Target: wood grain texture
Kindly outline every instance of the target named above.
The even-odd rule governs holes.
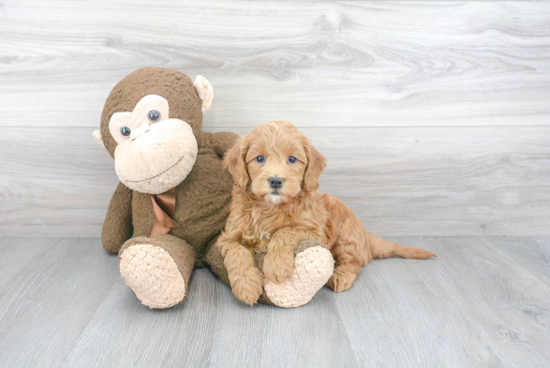
[[[173,367],[177,366],[210,367],[359,367],[416,367],[420,366],[451,367],[489,366],[496,367],[544,367],[550,365],[550,353],[547,348],[550,337],[550,286],[544,272],[550,270],[550,259],[539,256],[550,254],[550,237],[465,237],[443,238],[394,237],[389,240],[433,250],[439,258],[426,261],[397,259],[376,260],[364,268],[351,289],[339,295],[324,287],[310,303],[300,308],[287,310],[259,304],[251,308],[237,301],[228,288],[207,269],[195,270],[190,281],[190,295],[182,304],[167,310],[151,310],[140,304],[118,275],[117,258],[106,254],[97,238],[9,238],[0,238],[0,253],[12,255],[0,258],[0,273],[10,266],[14,271],[0,278],[0,352],[3,366],[16,367]]]
[[[110,90],[121,78],[137,68],[154,65],[207,76],[215,88],[214,106],[205,116],[206,131],[228,130],[243,133],[266,121],[284,119],[299,125],[330,160],[330,166],[323,178],[323,190],[343,198],[371,231],[384,235],[550,235],[549,161],[550,133],[550,2],[459,2],[451,1],[363,2],[207,0],[178,2],[173,0],[143,1],[0,0],[0,235],[99,236],[108,201],[117,183],[111,159],[92,140],[89,133],[98,127],[103,104]]]
[[[550,73],[550,4],[546,2],[406,2],[236,1],[229,2],[197,0],[181,2],[171,0],[137,1],[3,0],[0,9],[0,96],[1,126],[97,126],[105,98],[116,82],[136,68],[154,65],[177,69],[192,75],[203,74],[213,83],[216,95],[212,111],[205,119],[209,127],[252,127],[263,121],[285,119],[304,126],[417,126],[548,125],[550,120]]]
[[[473,127],[435,128],[428,127],[396,128],[305,128],[301,129],[328,159],[328,169],[321,177],[321,191],[340,197],[357,214],[368,230],[381,235],[523,235],[550,234],[550,127],[502,127],[498,129]],[[0,172],[0,204],[0,235],[30,235],[35,234],[85,236],[99,236],[109,200],[117,184],[113,161],[91,136],[91,128],[0,128]],[[239,134],[246,134],[249,129],[234,129]]]

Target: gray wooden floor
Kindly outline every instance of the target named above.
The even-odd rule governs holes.
[[[195,270],[190,285],[190,296],[183,304],[168,310],[150,310],[142,306],[125,285],[118,273],[116,257],[105,254],[98,238],[3,238],[0,243],[0,367],[64,367],[265,366],[303,367],[370,366],[399,367],[492,366],[550,367],[550,237],[441,237],[437,238],[395,237],[389,239],[435,251],[440,258],[426,261],[396,259],[376,260],[364,269],[354,286],[347,292],[336,294],[324,287],[307,306],[291,310],[262,305],[251,307],[238,303],[229,290],[207,269]]]

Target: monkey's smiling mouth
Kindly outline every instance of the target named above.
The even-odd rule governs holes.
[[[184,156],[182,156],[178,161],[168,168],[162,172],[152,177],[145,179],[132,181],[130,180],[125,180],[125,182],[134,183],[138,183],[148,181],[156,178],[162,175],[174,167],[179,163],[186,157]]]

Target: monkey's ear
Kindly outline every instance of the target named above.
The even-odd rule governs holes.
[[[202,107],[201,109],[203,113],[207,111],[210,107],[214,96],[213,87],[207,79],[200,75],[198,75],[195,80],[193,84],[196,91],[199,97],[202,101]]]
[[[243,189],[247,187],[249,180],[245,159],[248,151],[248,145],[246,141],[246,137],[241,137],[236,143],[226,154],[224,161],[224,168],[228,169],[233,177],[234,181],[237,185]]]
[[[98,142],[99,143],[105,148],[104,142],[103,142],[101,134],[99,130],[97,130],[93,132],[93,136]]]

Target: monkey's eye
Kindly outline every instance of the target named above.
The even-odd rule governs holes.
[[[265,157],[263,156],[259,156],[254,159],[259,163],[263,163],[265,161]]]
[[[151,110],[150,112],[149,110],[148,117],[149,121],[153,122],[154,123],[159,121],[161,116],[160,112],[156,110]]]
[[[122,127],[120,130],[121,134],[124,136],[129,136],[131,133],[131,129],[127,127]]]
[[[289,156],[288,161],[288,162],[292,164],[296,162],[297,160],[295,157],[291,156]]]

